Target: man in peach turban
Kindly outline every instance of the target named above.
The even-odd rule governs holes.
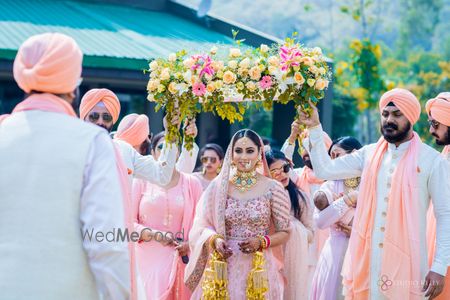
[[[78,119],[72,106],[75,101],[82,68],[82,53],[75,40],[66,35],[57,33],[45,33],[29,37],[20,47],[14,61],[14,77],[19,87],[26,93],[25,100],[17,105],[10,116],[0,125],[0,189],[1,193],[0,210],[0,286],[2,299],[47,299],[128,299],[130,294],[130,281],[128,248],[125,243],[108,243],[80,235],[80,232],[103,233],[124,227],[124,216],[119,178],[115,163],[113,145],[105,131],[87,124]]]
[[[429,100],[426,105],[426,109],[430,126],[430,132],[436,139],[436,144],[445,146],[442,152],[442,154],[447,161],[450,162],[450,92],[442,92],[433,99]],[[434,215],[434,209],[433,205],[430,205],[427,216],[427,230],[429,262],[431,266],[435,253],[436,245],[436,219]],[[435,299],[442,300],[450,299],[450,269],[447,269],[447,275],[445,279],[445,285],[442,293]]]
[[[103,88],[101,89],[92,89],[87,92],[83,97],[80,104],[80,118],[83,120],[88,121],[106,129],[109,132],[111,132],[113,126],[118,120],[121,108],[119,99],[113,92],[108,89]]]
[[[344,288],[347,299],[423,299],[430,296],[435,297],[442,291],[450,252],[450,188],[448,184],[449,168],[439,153],[422,142],[412,127],[419,119],[421,108],[418,99],[408,90],[397,88],[384,93],[379,102],[382,136],[377,143],[368,145],[348,155],[331,160],[322,139],[322,132],[317,109],[314,105],[311,117],[300,111],[300,121],[309,128],[311,145],[310,156],[316,175],[320,178],[328,180],[336,180],[357,177],[361,177],[358,199],[347,255],[343,268]],[[430,269],[428,263],[426,233],[426,211],[430,197],[433,201],[437,223],[437,235],[436,252]]]

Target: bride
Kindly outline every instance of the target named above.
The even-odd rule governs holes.
[[[246,299],[250,298],[283,299],[284,281],[281,272],[283,259],[281,246],[288,241],[290,226],[290,205],[289,196],[281,184],[270,178],[261,140],[258,134],[249,129],[242,129],[234,135],[226,153],[221,173],[204,192],[198,205],[194,222],[189,237],[191,252],[191,257],[185,273],[185,283],[193,292],[192,299]]]

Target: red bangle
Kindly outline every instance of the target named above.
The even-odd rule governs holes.
[[[265,235],[264,238],[266,241],[266,248],[269,248],[271,243],[270,239],[268,235]]]

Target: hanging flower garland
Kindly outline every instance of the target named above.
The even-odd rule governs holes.
[[[270,109],[274,101],[278,101],[283,104],[294,101],[296,109],[300,106],[303,111],[309,111],[308,98],[316,105],[323,96],[331,77],[331,73],[320,48],[308,48],[301,45],[293,38],[287,38],[283,43],[275,44],[270,47],[263,44],[257,49],[240,46],[242,41],[237,41],[237,47],[231,47],[223,45],[214,46],[208,53],[202,53],[190,54],[184,50],[169,55],[168,59],[158,58],[149,63],[150,79],[147,86],[148,95],[147,100],[157,103],[156,110],[165,108],[169,125],[174,114],[179,114],[182,119],[186,118],[191,119],[201,112],[212,112],[232,123],[236,121],[242,121],[248,102],[255,101],[262,104],[263,108]],[[181,142],[181,138],[178,128],[171,126],[166,137],[170,141],[176,138]],[[191,149],[194,142],[192,138],[185,137],[185,144],[187,149]],[[237,32],[233,32],[233,37],[236,37]]]

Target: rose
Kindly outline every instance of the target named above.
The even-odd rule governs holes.
[[[317,70],[319,70],[319,74],[323,75],[327,72],[326,71],[324,67],[321,67]]]
[[[328,82],[327,81],[322,79],[318,79],[315,84],[315,89],[318,90],[323,90],[328,84]]]
[[[157,79],[159,75],[158,72],[154,71],[153,70],[150,74],[150,78],[153,79]]]
[[[215,72],[217,72],[223,69],[224,65],[223,61],[213,61],[211,64],[211,66]]]
[[[187,71],[183,74],[183,78],[186,83],[191,83],[192,76],[192,72],[189,70]]]
[[[169,68],[164,68],[161,73],[160,78],[162,80],[169,80],[170,78],[170,73]]]
[[[159,84],[158,88],[158,92],[161,93],[165,91],[166,89],[166,88],[163,84]]]
[[[171,82],[168,87],[169,92],[172,94],[176,94],[178,92],[177,87],[175,82]]]
[[[239,90],[243,90],[245,86],[243,82],[238,82],[236,85],[237,89]]]
[[[214,83],[216,89],[221,89],[223,86],[223,81],[219,80],[216,80]]]
[[[208,84],[207,87],[207,91],[211,93],[215,91],[216,87],[214,82],[212,82]]]
[[[214,46],[210,49],[210,53],[213,55],[215,55],[217,53],[218,49],[216,46]]]
[[[238,70],[238,74],[242,77],[247,77],[249,72],[249,70],[245,68],[239,68]]]
[[[319,71],[319,69],[314,65],[312,66],[310,66],[309,71],[315,75],[316,76],[318,75]]]
[[[176,57],[177,58],[175,53],[171,53],[170,55],[169,53],[168,59],[171,63],[172,62],[176,61]]]
[[[226,71],[223,76],[223,82],[226,84],[233,84],[236,80],[236,75],[232,72],[230,71]]]
[[[248,81],[246,85],[247,89],[251,92],[254,92],[257,88],[257,86],[254,82],[250,81],[249,82]]]
[[[268,68],[269,74],[274,75],[277,71],[278,70],[277,67],[273,66],[269,66]]]
[[[268,61],[269,65],[274,66],[279,66],[280,62],[278,58],[276,56],[272,56],[268,58]]]
[[[151,92],[155,91],[158,87],[160,83],[159,80],[149,80],[149,81],[147,85],[147,90]]]
[[[261,52],[264,53],[268,52],[269,51],[269,47],[265,44],[261,44],[260,49]]]
[[[310,57],[302,57],[300,61],[302,63],[307,66],[312,66],[314,62],[312,58]]]
[[[152,94],[148,94],[147,99],[148,101],[153,102],[155,101],[154,95]]]
[[[307,84],[311,87],[314,86],[315,82],[315,81],[316,80],[311,78],[307,80]]]
[[[187,68],[190,69],[195,63],[195,61],[191,58],[187,58],[187,59],[183,61],[183,65]]]
[[[294,79],[296,83],[301,85],[302,84],[305,82],[305,78],[303,76],[300,72],[296,72],[294,75]]]
[[[240,56],[241,56],[241,53],[240,49],[236,48],[231,48],[229,54],[230,57],[236,58]]]
[[[236,60],[230,60],[228,63],[228,67],[234,70],[235,69],[236,69],[238,65]]]
[[[249,72],[250,78],[253,80],[259,80],[261,77],[261,71],[258,66],[257,68],[256,66],[254,67],[252,67]]]
[[[156,60],[153,60],[149,65],[151,71],[153,71],[157,70],[159,66]]]
[[[250,65],[250,59],[248,58],[243,59],[239,64],[240,69],[241,68],[248,69]]]

